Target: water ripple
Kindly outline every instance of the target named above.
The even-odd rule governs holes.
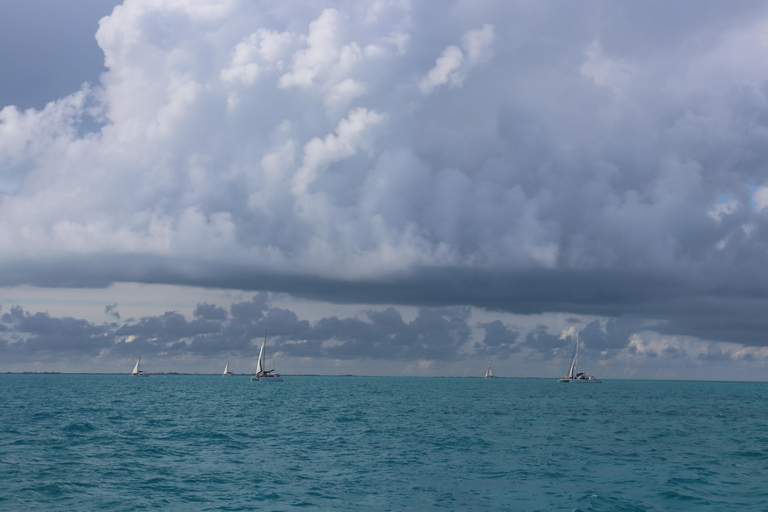
[[[127,376],[1,375],[0,380],[0,509],[61,511],[70,510],[136,511],[141,510],[336,510],[340,511],[523,510],[599,512],[607,511],[768,510],[768,489],[763,480],[768,471],[767,384],[607,382],[595,387],[563,386],[553,381],[495,379],[289,378],[282,384],[251,383],[245,378],[174,376],[131,379]]]

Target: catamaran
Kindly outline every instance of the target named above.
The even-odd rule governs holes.
[[[230,371],[229,370],[229,361],[227,361],[225,368],[222,374],[224,376],[230,376],[235,375]]]
[[[577,364],[579,345],[579,338],[577,334],[576,344],[572,361],[567,376],[559,380],[560,383],[601,383],[601,381],[593,376],[580,372],[577,373]]]
[[[493,375],[489,362],[488,368],[485,375],[485,378],[497,378]]]
[[[281,382],[283,382],[283,378],[278,374],[274,373],[274,369],[270,370],[265,370],[266,366],[266,351],[267,333],[265,329],[265,334],[264,341],[261,348],[257,365],[257,371],[250,381]]]
[[[149,376],[149,374],[141,370],[140,369],[140,365],[141,357],[140,355],[135,366],[131,374],[129,375],[134,376],[140,376],[145,377]]]

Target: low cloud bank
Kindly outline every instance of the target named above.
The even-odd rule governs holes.
[[[583,321],[571,316],[558,326],[541,324],[525,329],[508,320],[478,320],[470,307],[418,308],[406,317],[395,307],[367,309],[351,317],[326,316],[310,322],[288,308],[274,306],[270,294],[260,293],[248,300],[225,306],[200,302],[189,317],[174,311],[138,318],[121,319],[118,304],[107,305],[103,312],[111,320],[100,324],[72,317],[57,317],[44,312],[31,313],[19,305],[0,309],[0,354],[5,372],[26,368],[71,368],[75,371],[108,371],[139,356],[168,371],[196,371],[217,360],[252,360],[257,356],[264,333],[268,332],[271,356],[294,368],[309,368],[302,361],[311,361],[312,372],[338,373],[338,364],[374,374],[402,373],[431,375],[457,371],[462,375],[468,362],[487,361],[509,368],[517,368],[516,375],[538,376],[555,374],[571,356],[577,334],[581,341],[581,354],[588,367],[615,377],[647,376],[673,378],[700,378],[701,372],[712,377],[734,378],[722,370],[740,368],[754,372],[763,367],[768,357],[764,350],[662,335],[659,331],[660,324],[630,318]]]

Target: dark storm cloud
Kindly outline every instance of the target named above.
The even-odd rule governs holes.
[[[733,359],[732,353],[729,349],[724,351],[718,348],[711,348],[705,353],[698,355],[698,359],[703,361],[714,362],[720,362],[729,361]]]
[[[193,313],[194,316],[207,320],[221,321],[226,319],[228,315],[225,309],[212,304],[202,303],[197,305]]]
[[[677,359],[686,357],[687,355],[685,351],[677,347],[666,347],[661,353],[667,358]]]
[[[374,325],[391,333],[391,344],[399,358],[403,360],[420,358],[442,360],[455,360],[460,358],[459,351],[462,345],[470,338],[470,328],[468,324],[470,316],[469,308],[463,307],[446,307],[442,308],[419,308],[417,316],[414,320],[406,325],[406,329],[402,331],[397,322],[392,322],[393,318],[382,315],[368,316]],[[382,348],[386,349],[388,344],[383,344]]]
[[[610,350],[620,350],[626,348],[629,344],[631,335],[641,331],[647,327],[647,322],[638,319],[624,318],[612,318],[603,323],[598,320],[593,321],[579,332],[580,341],[585,350],[603,351]]]
[[[59,318],[52,317],[47,313],[37,313],[31,314],[26,312],[19,306],[13,306],[10,312],[3,315],[2,320],[7,326],[17,332],[36,335],[49,336],[58,334],[70,336],[91,336],[95,334],[102,334],[106,328],[94,325],[84,320],[69,317]]]
[[[522,344],[523,345],[536,351],[542,355],[546,359],[554,358],[557,353],[562,351],[571,344],[570,336],[563,339],[559,336],[549,333],[547,326],[540,325],[527,334]]]
[[[388,308],[383,311],[368,311],[367,319],[327,317],[320,320],[310,327],[308,323],[299,323],[290,343],[279,345],[286,354],[299,357],[326,357],[336,359],[366,358],[408,361],[422,359],[449,361],[458,359],[461,346],[468,341],[471,330],[468,324],[469,316],[468,308],[420,308],[415,319],[408,323],[404,322],[399,312],[393,308]]]
[[[520,333],[510,329],[499,320],[486,323],[481,323],[478,325],[485,330],[485,335],[483,341],[475,344],[475,348],[479,354],[495,357],[499,359],[507,359],[513,353],[520,352],[521,348],[516,343],[519,337]]]
[[[17,305],[12,306],[8,312],[3,313],[2,318],[3,323],[8,324],[17,324],[23,321],[25,315],[22,307]]]
[[[273,350],[288,356],[345,359],[363,358],[408,361],[422,359],[446,361],[460,360],[462,347],[468,342],[471,331],[469,307],[421,308],[412,322],[404,322],[399,312],[393,308],[366,312],[367,319],[324,317],[313,324],[298,317],[294,311],[270,307],[266,294],[259,294],[251,300],[233,304],[230,309],[232,315],[220,321],[199,318],[189,321],[182,315],[174,311],[117,324],[96,324],[71,318],[55,318],[45,313],[29,314],[16,305],[2,316],[4,350],[9,353],[32,355],[43,352],[81,353],[85,355],[94,355],[105,349],[124,355],[151,355],[162,353],[174,356],[187,354],[204,355],[232,354],[253,357],[258,353],[261,340],[267,331]],[[218,311],[218,305],[198,305],[197,311]],[[254,316],[243,316],[244,311],[256,312]]]
[[[517,273],[420,268],[411,275],[387,280],[343,282],[320,278],[254,274],[246,268],[232,266],[227,272],[213,271],[188,261],[182,274],[176,266],[156,260],[147,282],[247,289],[270,289],[309,299],[343,303],[359,302],[439,307],[467,304],[484,309],[520,314],[535,314],[557,312],[620,318],[626,315],[648,318],[647,329],[663,334],[696,336],[708,340],[741,343],[748,346],[763,346],[768,342],[763,334],[768,328],[768,317],[762,314],[768,307],[768,294],[763,292],[760,282],[763,271],[754,267],[752,280],[736,276],[737,269],[712,272],[706,281],[687,270],[664,275],[647,272],[537,270]],[[247,332],[253,336],[263,335],[263,329],[252,324],[268,309],[266,294],[261,294],[261,298],[234,306],[231,312],[233,319],[228,328]],[[65,267],[54,274],[66,277],[65,285],[92,283],[94,266],[82,261]],[[106,269],[129,280],[142,280],[130,272],[130,263],[118,258],[114,269]],[[614,337],[599,342],[617,347],[623,342]],[[209,305],[200,305],[199,313],[215,310]],[[625,325],[628,320],[621,320],[614,326]],[[57,277],[52,274],[50,284],[54,284]]]
[[[60,357],[95,356],[103,350],[112,348],[116,340],[114,330],[116,326],[112,324],[96,325],[85,320],[69,317],[57,318],[45,313],[27,313],[19,306],[12,306],[10,311],[2,315],[2,322],[0,350],[9,361],[22,361]]]
[[[165,341],[205,334],[218,333],[221,329],[221,322],[202,319],[188,321],[181,313],[171,311],[155,317],[144,317],[135,323],[122,325],[116,332],[116,336],[140,336]]]
[[[246,324],[253,322],[260,318],[268,309],[268,294],[264,293],[261,293],[257,295],[250,301],[233,304],[230,309],[233,320],[237,323]]]
[[[117,309],[117,305],[116,303],[114,304],[105,306],[104,312],[109,315],[113,317],[117,320],[120,320],[120,315]]]
[[[250,300],[232,304],[230,308],[230,315],[225,314],[220,324],[221,328],[219,332],[194,336],[189,343],[189,352],[201,354],[219,353],[225,351],[235,351],[242,354],[252,355],[256,353],[259,345],[253,340],[261,340],[266,333],[272,337],[278,336],[278,340],[305,340],[311,327],[308,321],[299,319],[295,312],[280,308],[272,308],[269,303],[269,296],[265,293],[259,293]],[[206,305],[208,309],[215,308],[219,315],[224,309],[214,305]]]

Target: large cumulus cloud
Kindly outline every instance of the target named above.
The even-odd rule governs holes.
[[[96,36],[108,67],[100,82],[37,110],[21,111],[8,105],[0,113],[0,241],[3,284],[99,285],[118,280],[277,290],[329,300],[424,304],[437,307],[466,304],[519,312],[559,311],[656,319],[658,330],[758,345],[768,324],[752,316],[767,305],[768,111],[768,13],[763,2],[713,3],[705,10],[696,2],[638,4],[480,1],[439,4],[401,0],[312,4],[285,2],[128,0],[102,21]],[[594,341],[607,347],[628,345],[629,333],[616,323]],[[502,346],[517,338],[494,325],[489,346]],[[196,334],[214,319],[201,312]]]

